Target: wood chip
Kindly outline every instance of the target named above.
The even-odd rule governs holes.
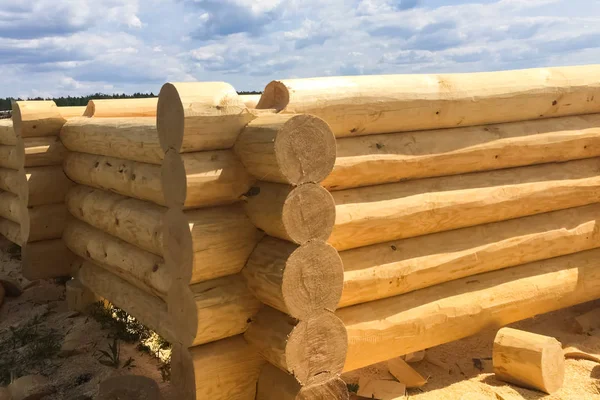
[[[424,386],[427,382],[427,380],[406,362],[400,358],[389,360],[387,364],[389,372],[400,382],[406,385],[407,388],[416,388]]]
[[[365,378],[359,378],[359,389],[357,394],[362,397],[371,398],[382,400],[401,400],[406,398],[406,386],[402,383],[390,380],[371,379]]]

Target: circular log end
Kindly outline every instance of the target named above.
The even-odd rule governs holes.
[[[561,343],[552,337],[542,351],[542,364],[544,367],[542,370],[542,376],[545,388],[548,394],[551,394],[557,391],[563,386],[565,371],[565,361]]]
[[[89,100],[84,111],[83,116],[84,117],[88,117],[90,118],[94,116],[95,112],[95,105],[94,100]]]
[[[167,207],[178,208],[183,208],[187,194],[187,179],[185,167],[181,155],[176,151],[171,149],[165,153],[164,159],[161,169],[161,173],[162,189]]]
[[[257,105],[256,104],[256,109],[276,109],[278,112],[286,108],[289,102],[290,98],[289,91],[283,82],[277,81],[272,81],[266,86],[264,91]]]
[[[335,377],[325,380],[303,386],[295,400],[327,400],[331,399],[342,400],[349,400],[349,394],[346,383],[339,377]]]
[[[282,221],[288,236],[293,242],[301,244],[313,239],[326,241],[328,239],[332,231],[335,221],[335,204],[333,198],[329,192],[318,184],[309,183],[297,187],[292,190],[287,197],[284,203],[282,214]]]
[[[175,85],[170,83],[166,83],[162,87],[159,94],[157,109],[157,118],[156,123],[161,147],[166,153],[169,149],[173,149],[179,152],[182,146],[184,131],[184,110],[181,98]]]
[[[174,333],[181,344],[188,347],[192,346],[196,337],[198,330],[198,312],[193,294],[188,285],[176,283],[172,285],[168,295],[168,306]]]
[[[163,253],[167,264],[173,272],[173,280],[178,281],[183,284],[189,284],[192,278],[193,266],[193,243],[188,221],[184,213],[177,209],[169,209],[164,217],[163,248]]]
[[[334,311],[342,295],[343,283],[343,265],[339,253],[331,246],[321,241],[310,241],[297,249],[291,254],[287,262],[283,277],[282,291],[284,300],[289,313],[297,319],[306,319],[313,315],[321,313],[325,310]]]
[[[309,182],[319,182],[325,179],[332,171],[336,160],[336,144],[335,137],[328,124],[321,119],[310,115],[299,115],[291,118],[284,124],[277,136],[275,143],[275,152],[280,170],[289,183],[296,185]]]
[[[317,376],[323,374],[341,374],[344,365],[348,346],[347,332],[343,322],[331,312],[325,312],[315,317],[301,321],[293,329],[288,339],[285,353],[288,370],[303,384],[308,384]]]

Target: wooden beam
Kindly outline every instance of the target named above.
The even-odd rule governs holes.
[[[26,221],[28,211],[27,208],[19,198],[19,196],[12,193],[4,191],[0,191],[0,217],[4,218],[11,221],[19,224],[23,221]]]
[[[22,249],[22,270],[23,276],[29,280],[48,279],[61,277],[72,276],[72,272],[74,267],[75,256],[66,246],[62,239],[54,239],[37,242],[27,243]]]
[[[13,103],[12,116],[15,134],[19,137],[23,138],[45,136],[58,136],[62,127],[66,121],[61,114],[59,109],[53,101],[17,101]]]
[[[0,145],[6,145],[13,146],[17,144],[17,138],[15,133],[13,129],[13,124],[12,119],[0,119]]]
[[[56,166],[25,168],[26,187],[26,194],[21,195],[21,199],[27,199],[28,206],[33,206],[49,204],[63,203],[67,192],[75,184],[64,174],[62,165]]]
[[[27,241],[32,242],[61,238],[66,225],[67,215],[68,214],[64,203],[57,204],[51,204],[32,207],[28,209],[29,216],[28,221],[29,225],[27,229],[28,234]]]
[[[18,145],[0,145],[0,168],[12,169],[13,170],[18,170],[23,167],[23,147]],[[21,141],[20,137],[18,141]]]
[[[6,191],[18,195],[22,199],[27,199],[27,183],[23,169],[16,170],[5,168],[0,168],[0,190]]]
[[[4,218],[0,218],[0,235],[4,236],[10,241],[20,246],[24,246],[27,241],[27,234],[22,231],[20,224],[9,220]]]
[[[113,99],[103,100],[93,99],[89,101],[83,115],[85,117],[106,118],[129,117],[152,117],[156,116],[156,113],[158,98],[138,98],[136,99]]]
[[[247,108],[251,109],[255,109],[260,99],[261,95],[259,94],[251,94],[247,95],[241,95],[239,96],[244,103]]]
[[[83,116],[84,113],[86,109],[86,106],[61,106],[63,107],[59,107],[59,111],[63,117],[64,118],[68,120],[69,119]]]
[[[548,164],[446,177],[435,178],[333,192],[336,206],[336,222],[329,241],[337,250],[344,250],[394,240],[487,223],[589,204],[600,201],[599,185],[600,157],[563,163]]]
[[[62,165],[64,159],[66,155],[67,151],[58,137],[34,137],[23,139],[24,154],[20,162],[20,167],[36,167]]]

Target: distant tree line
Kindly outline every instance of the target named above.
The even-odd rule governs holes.
[[[26,100],[52,100],[59,106],[86,106],[89,100],[94,99],[116,99],[139,98],[156,97],[156,95],[151,92],[149,93],[135,93],[131,95],[125,94],[110,94],[96,93],[91,95],[75,97],[69,96],[65,97],[49,98],[35,97],[37,98],[29,98]],[[21,101],[25,99],[8,97],[6,98],[0,98],[0,111],[6,111],[11,110],[11,101]],[[261,94],[261,92],[255,91],[242,91],[238,94]]]

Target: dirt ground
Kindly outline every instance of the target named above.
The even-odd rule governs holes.
[[[114,330],[91,316],[70,312],[66,307],[64,282],[49,281],[29,282],[19,274],[20,258],[14,246],[0,237],[0,275],[7,276],[19,282],[26,289],[19,298],[6,298],[0,310],[0,385],[22,375],[39,373],[49,377],[52,383],[53,394],[41,400],[78,400],[93,399],[97,392],[98,384],[111,376],[129,374],[148,376],[158,382],[165,400],[178,400],[174,389],[169,382],[164,382],[161,370],[162,363],[153,355],[140,351],[135,343],[120,342],[119,367],[106,365],[107,358],[102,355],[102,350],[111,353],[109,347],[113,342]],[[491,361],[493,339],[497,331],[491,330],[466,339],[427,350],[428,358],[440,361],[449,368],[441,367],[426,360],[411,365],[429,381],[422,389],[409,389],[407,398],[417,400],[514,400],[518,399],[573,400],[600,399],[600,364],[584,360],[568,360],[564,388],[551,396],[505,384],[494,378]],[[576,344],[600,354],[600,331],[586,335],[573,333],[573,318],[600,305],[600,300],[523,321],[512,325],[516,328],[556,337],[563,345]],[[384,365],[377,365],[347,374],[343,377],[348,384],[356,383],[359,376],[375,376],[385,379],[391,379]],[[75,355],[61,352],[65,340],[77,343]]]

